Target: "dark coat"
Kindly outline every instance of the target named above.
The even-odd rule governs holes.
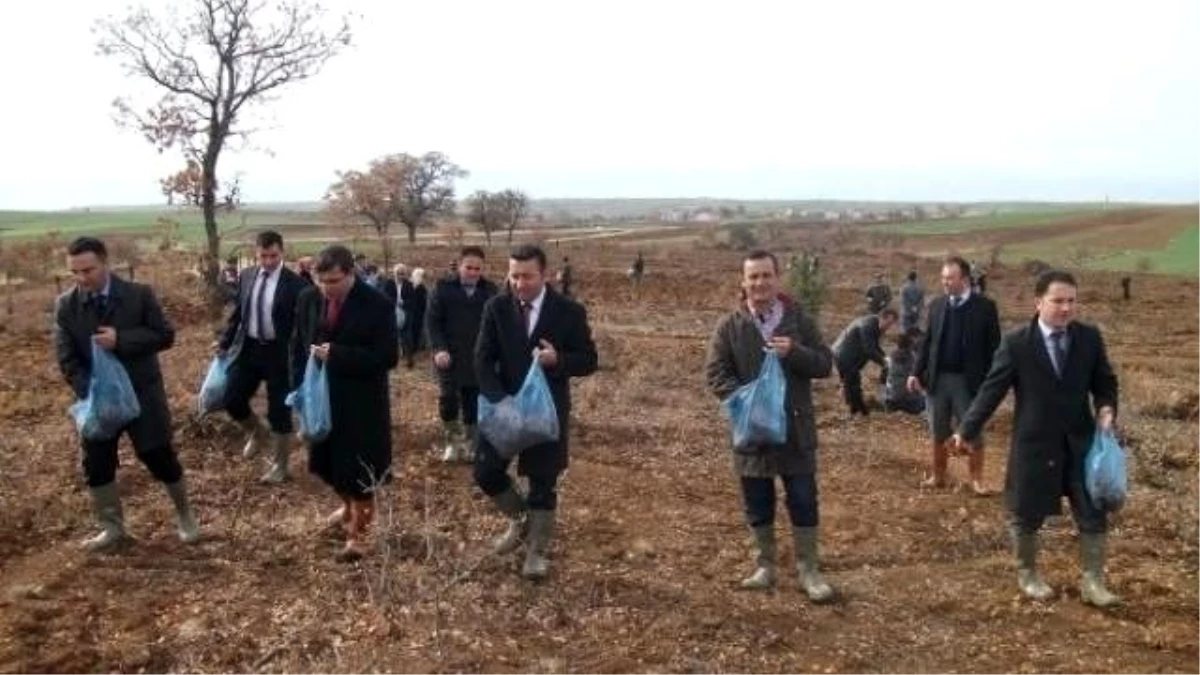
[[[788,380],[786,405],[794,413],[789,420],[786,444],[757,447],[734,451],[734,468],[741,477],[773,477],[777,475],[809,475],[815,473],[818,444],[810,380],[828,377],[831,372],[833,359],[831,350],[826,346],[815,322],[792,300],[784,298],[784,314],[773,336],[791,337],[796,347],[781,361]],[[748,308],[744,304],[719,322],[709,344],[705,368],[707,387],[723,401],[738,388],[752,381],[758,376],[763,360],[765,342]]]
[[[398,302],[398,288],[394,279],[388,278],[384,278],[380,284],[379,289],[389,300],[394,307]]]
[[[406,316],[406,320],[403,332],[403,337],[406,348],[411,351],[415,351],[421,348],[425,340],[425,314],[427,309],[428,297],[427,289],[424,284],[417,286],[406,280],[401,286],[400,296]]]
[[[473,295],[469,298],[458,276],[437,281],[429,300],[425,319],[430,351],[447,351],[451,357],[451,366],[446,374],[448,382],[458,387],[474,387],[476,383],[474,368],[474,349],[480,330],[484,307],[487,301],[498,293],[497,285],[480,277]]]
[[[293,390],[302,380],[311,345],[329,342],[331,346],[327,363],[333,428],[325,441],[310,445],[309,469],[342,495],[360,497],[381,477],[389,477],[392,460],[391,422],[388,372],[397,365],[399,358],[394,308],[384,295],[360,280],[356,280],[341,309],[337,325],[331,328],[325,323],[326,299],[315,286],[301,292],[297,308],[296,328],[293,336],[291,365]]]
[[[997,308],[994,300],[973,292],[963,307],[964,375],[969,392],[974,396],[991,368],[993,356],[1000,342],[1000,328]],[[932,387],[938,373],[940,344],[946,315],[950,308],[947,296],[942,295],[931,302],[929,306],[927,328],[918,350],[914,372],[925,389]]]
[[[54,338],[59,368],[79,400],[87,396],[91,365],[92,337],[100,326],[110,326],[116,329],[117,343],[114,354],[127,371],[141,407],[141,415],[128,427],[129,435],[138,448],[152,449],[172,445],[171,416],[157,354],[172,347],[175,340],[175,330],[163,312],[151,288],[145,285],[126,281],[112,274],[105,315],[98,316],[86,291],[76,288],[59,296],[56,301]]]
[[[1067,329],[1067,364],[1062,379],[1057,376],[1036,318],[1028,324],[1005,335],[986,379],[961,423],[959,434],[969,442],[978,437],[984,425],[1011,389],[1016,393],[1011,447],[1007,465],[1005,488],[1009,508],[1021,518],[1030,520],[1060,513],[1064,486],[1064,464],[1081,468],[1096,428],[1093,410],[1110,405],[1116,414],[1118,399],[1118,381],[1112,370],[1101,334],[1098,328],[1074,321]],[[1065,477],[1072,481],[1082,480],[1082,470],[1077,475]]]
[[[550,475],[559,473],[568,466],[569,432],[568,426],[571,407],[570,378],[587,376],[597,371],[598,357],[584,306],[547,287],[539,316],[531,336],[527,337],[516,296],[506,292],[495,296],[485,304],[480,330],[474,353],[474,366],[480,394],[495,402],[518,391],[532,363],[532,351],[543,339],[553,345],[558,354],[558,365],[544,371],[554,400],[562,434],[559,442],[534,446],[521,452],[517,461],[520,475]],[[480,435],[480,443],[488,442]]]
[[[226,328],[219,342],[220,349],[228,353],[236,363],[242,353],[241,348],[245,341],[251,317],[254,286],[261,268],[257,265],[243,270],[239,278],[237,299],[235,307],[228,320]],[[290,342],[296,314],[296,304],[299,293],[310,286],[297,274],[285,266],[280,271],[280,276],[276,286],[271,312],[272,324],[275,330],[276,342],[281,350],[286,350]]]
[[[878,315],[867,315],[856,319],[843,331],[835,341],[832,350],[841,372],[860,371],[869,360],[876,363],[882,368],[886,368],[886,357],[880,344],[881,329]]]

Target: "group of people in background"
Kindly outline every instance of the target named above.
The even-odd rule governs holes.
[[[439,387],[438,408],[443,425],[444,461],[471,461],[474,483],[507,519],[507,528],[490,544],[498,555],[525,548],[521,574],[530,579],[546,578],[557,519],[559,478],[569,463],[572,379],[595,373],[598,357],[584,306],[550,285],[545,252],[533,245],[512,249],[503,285],[485,278],[483,249],[464,246],[452,270],[436,282],[425,303],[417,299],[423,276],[396,266],[388,279],[341,245],[328,246],[294,272],[285,265],[283,238],[267,231],[255,238],[256,264],[238,272],[229,319],[211,349],[230,365],[223,408],[246,434],[243,457],[269,452],[272,461],[263,483],[286,483],[295,430],[288,398],[315,363],[327,376],[332,425],[325,437],[307,439],[308,469],[330,487],[340,502],[323,524],[344,539],[336,559],[352,562],[368,554],[378,489],[394,479],[390,372],[421,343],[402,339],[407,325],[427,335]],[[896,311],[881,277],[868,293],[869,314],[853,321],[829,348],[814,319],[782,289],[778,259],[769,251],[753,251],[741,260],[739,302],[715,325],[703,369],[706,388],[722,401],[757,379],[768,352],[777,356],[785,377],[786,440],[733,448],[731,456],[755,550],[753,571],[740,584],[751,591],[771,588],[778,582],[775,528],[776,482],[783,484],[800,586],[813,603],[829,602],[836,595],[819,566],[818,437],[811,381],[839,372],[851,412],[864,414],[860,372],[869,361],[904,374],[903,391],[926,401],[931,440],[931,471],[923,483],[931,489],[945,488],[948,453],[967,455],[973,492],[984,495],[982,427],[1009,391],[1015,391],[1016,409],[1005,487],[1020,591],[1041,601],[1053,593],[1037,572],[1038,531],[1067,497],[1081,533],[1082,600],[1105,608],[1120,601],[1103,585],[1107,515],[1088,501],[1083,486],[1083,458],[1094,432],[1113,428],[1117,407],[1117,385],[1098,329],[1076,321],[1077,283],[1069,273],[1050,270],[1035,283],[1036,314],[1029,322],[1001,337],[996,304],[971,283],[969,263],[955,256],[943,260],[940,295],[928,303],[923,332],[919,330],[925,295],[911,273]],[[177,455],[158,354],[174,346],[175,331],[150,288],[112,275],[103,241],[85,236],[70,243],[66,258],[77,287],[59,297],[54,315],[57,364],[77,397],[87,396],[92,344],[115,355],[135,383],[141,414],[120,431],[131,438],[136,455],[165,489],[174,506],[180,540],[191,544],[202,536]],[[523,449],[514,457],[501,453],[477,427],[479,399],[498,402],[517,393],[532,368],[540,368],[547,382],[560,428],[558,439]],[[89,550],[105,550],[127,539],[116,481],[117,439],[83,442],[82,467],[102,532],[84,542]],[[912,354],[884,357],[879,340],[897,323],[905,329],[899,343]],[[267,420],[259,419],[248,403],[264,382],[267,390]],[[639,281],[645,268],[640,252],[628,276]],[[509,474],[514,461],[525,488]]]

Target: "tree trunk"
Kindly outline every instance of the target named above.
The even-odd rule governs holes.
[[[416,223],[405,223],[407,230],[409,243],[415,245],[416,241],[416,230],[417,226]]]
[[[486,243],[488,248],[490,249],[492,245],[492,233],[490,228],[484,228]]]
[[[210,304],[219,305],[222,301],[219,275],[220,247],[220,235],[216,218],[215,176],[217,160],[217,154],[210,141],[210,147],[204,158],[202,182],[202,208],[207,245],[207,254],[202,273],[209,295]]]

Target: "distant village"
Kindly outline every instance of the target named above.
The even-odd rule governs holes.
[[[831,222],[872,223],[933,220],[977,216],[989,213],[989,209],[959,205],[911,205],[897,208],[849,208],[836,210],[783,208],[767,212],[747,212],[743,207],[701,207],[693,209],[678,208],[661,210],[658,214],[658,221],[669,223],[719,223],[731,220],[756,219],[781,220],[800,223],[822,223]]]

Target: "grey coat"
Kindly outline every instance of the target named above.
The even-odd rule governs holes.
[[[832,348],[840,370],[844,372],[861,370],[868,361],[873,361],[882,368],[886,368],[886,357],[880,344],[881,338],[881,328],[878,315],[867,315],[854,320],[836,339]]]
[[[113,353],[127,371],[138,398],[141,414],[127,429],[136,447],[148,449],[170,446],[172,441],[171,417],[157,354],[174,346],[175,331],[149,286],[126,281],[112,275],[107,306],[103,316],[98,316],[92,304],[91,293],[75,288],[61,295],[56,300],[54,337],[58,366],[78,399],[84,399],[87,394],[91,369],[92,337],[100,326],[114,327],[118,343]]]
[[[814,415],[810,379],[828,377],[832,368],[832,353],[824,343],[817,325],[793,300],[782,298],[784,305],[783,317],[773,335],[791,337],[796,347],[781,361],[788,378],[787,406],[793,413],[788,426],[788,442],[783,445],[762,446],[734,452],[734,469],[741,477],[773,477],[777,475],[805,475],[815,473],[818,442]],[[744,305],[720,320],[709,343],[706,364],[706,385],[719,399],[724,400],[738,388],[756,378],[763,360],[765,343],[750,311]]]

